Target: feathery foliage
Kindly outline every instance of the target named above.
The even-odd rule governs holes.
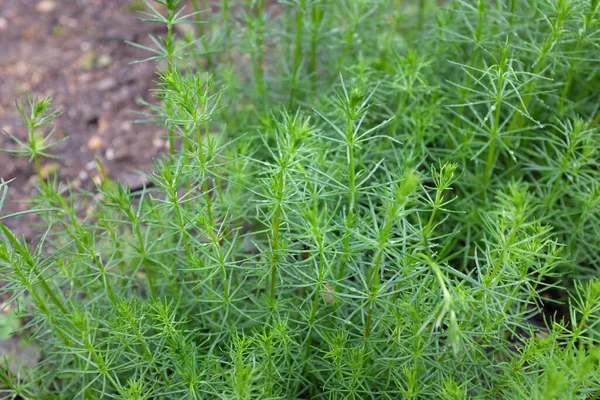
[[[449,398],[600,398],[600,170],[600,90],[600,2],[596,0],[446,1],[346,0],[222,0],[218,9],[204,1],[156,0],[147,4],[143,19],[166,26],[164,36],[153,38],[147,61],[159,63],[156,100],[139,120],[163,125],[171,150],[147,175],[152,185],[135,192],[106,176],[93,194],[74,190],[40,174],[32,211],[41,217],[43,234],[32,244],[18,237],[0,222],[0,269],[7,284],[1,288],[24,322],[19,332],[43,348],[43,358],[35,368],[1,372],[3,391],[11,398],[118,399]],[[47,136],[35,136],[58,115],[46,98],[17,103],[30,137],[13,151],[39,164],[52,143]],[[1,183],[0,200],[9,188]]]

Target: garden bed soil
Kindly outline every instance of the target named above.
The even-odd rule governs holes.
[[[140,179],[136,172],[150,169],[154,158],[166,149],[167,142],[160,137],[165,133],[155,126],[131,123],[136,117],[132,110],[141,110],[136,104],[136,97],[150,100],[156,65],[152,63],[130,64],[135,60],[145,58],[148,54],[125,43],[129,41],[149,44],[148,34],[160,35],[163,29],[160,25],[139,21],[135,14],[142,3],[135,1],[108,0],[0,0],[0,121],[0,128],[24,141],[28,131],[23,127],[13,99],[26,94],[54,97],[54,105],[63,113],[55,122],[55,139],[69,137],[54,148],[53,153],[59,159],[45,159],[42,163],[43,174],[57,173],[59,180],[68,180],[74,188],[94,189],[94,181],[99,179],[95,157],[101,160],[111,178],[125,180],[137,186]],[[0,155],[0,179],[12,180],[7,201],[4,205],[2,215],[23,211],[30,207],[25,200],[34,192],[35,169],[26,158],[16,158],[3,151]],[[12,218],[2,221],[30,239],[36,230],[31,226],[31,218]],[[0,148],[15,149],[15,144],[4,132],[0,137]]]

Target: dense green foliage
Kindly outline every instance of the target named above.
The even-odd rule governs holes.
[[[147,6],[144,19],[166,25],[164,37],[154,38],[148,62],[158,62],[157,101],[141,119],[164,126],[171,150],[148,176],[153,185],[135,193],[106,177],[94,193],[76,192],[41,174],[32,212],[43,218],[43,234],[35,244],[24,242],[0,223],[0,265],[6,284],[2,289],[23,319],[21,334],[40,344],[44,354],[37,367],[1,375],[7,394],[28,399],[82,399],[415,398],[600,398],[600,278],[600,132],[600,8],[598,0],[523,0],[420,2],[389,0],[222,0],[218,13],[203,12],[203,1],[157,0]],[[15,151],[39,164],[53,142],[35,135],[57,116],[47,99],[18,103],[30,138]]]

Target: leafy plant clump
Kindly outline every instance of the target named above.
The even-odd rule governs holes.
[[[218,9],[204,1],[158,0],[147,4],[141,18],[166,26],[163,37],[153,37],[147,61],[159,63],[155,99],[139,120],[163,125],[171,149],[147,175],[151,184],[136,192],[106,176],[91,194],[41,175],[40,166],[54,144],[45,130],[58,115],[47,98],[17,102],[29,136],[10,151],[32,158],[40,177],[31,212],[40,216],[42,233],[33,244],[21,239],[1,222],[16,215],[0,217],[0,267],[6,284],[0,289],[23,323],[18,334],[39,345],[43,355],[35,367],[2,370],[3,393],[12,398],[110,399],[461,398],[593,399],[600,397],[600,171],[598,167],[600,144],[600,8],[598,0],[523,0],[420,2],[393,0],[222,0]],[[3,200],[9,185],[2,181],[0,190]]]

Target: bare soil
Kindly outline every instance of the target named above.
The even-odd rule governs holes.
[[[137,118],[131,110],[140,110],[135,98],[150,100],[156,65],[152,63],[130,64],[134,60],[146,58],[148,54],[125,43],[129,41],[149,44],[148,34],[160,35],[163,28],[159,25],[138,21],[135,10],[140,3],[132,0],[0,0],[0,122],[0,128],[21,139],[28,137],[14,105],[14,98],[26,94],[54,97],[54,104],[63,114],[55,122],[57,138],[68,136],[68,140],[63,142],[54,149],[57,160],[43,160],[43,173],[57,173],[60,180],[68,180],[74,188],[94,188],[93,180],[99,178],[94,157],[99,157],[112,178],[135,182],[137,171],[151,168],[153,158],[165,150],[166,142],[160,137],[165,133],[157,127],[131,123]],[[34,190],[35,170],[26,158],[16,158],[3,151],[0,155],[0,178],[14,181],[10,184],[9,197],[1,213],[5,215],[24,210],[30,207],[25,201]],[[5,221],[10,227],[30,237],[35,230],[30,226],[27,218],[11,219]],[[0,136],[0,148],[16,148],[11,139],[3,132]]]

